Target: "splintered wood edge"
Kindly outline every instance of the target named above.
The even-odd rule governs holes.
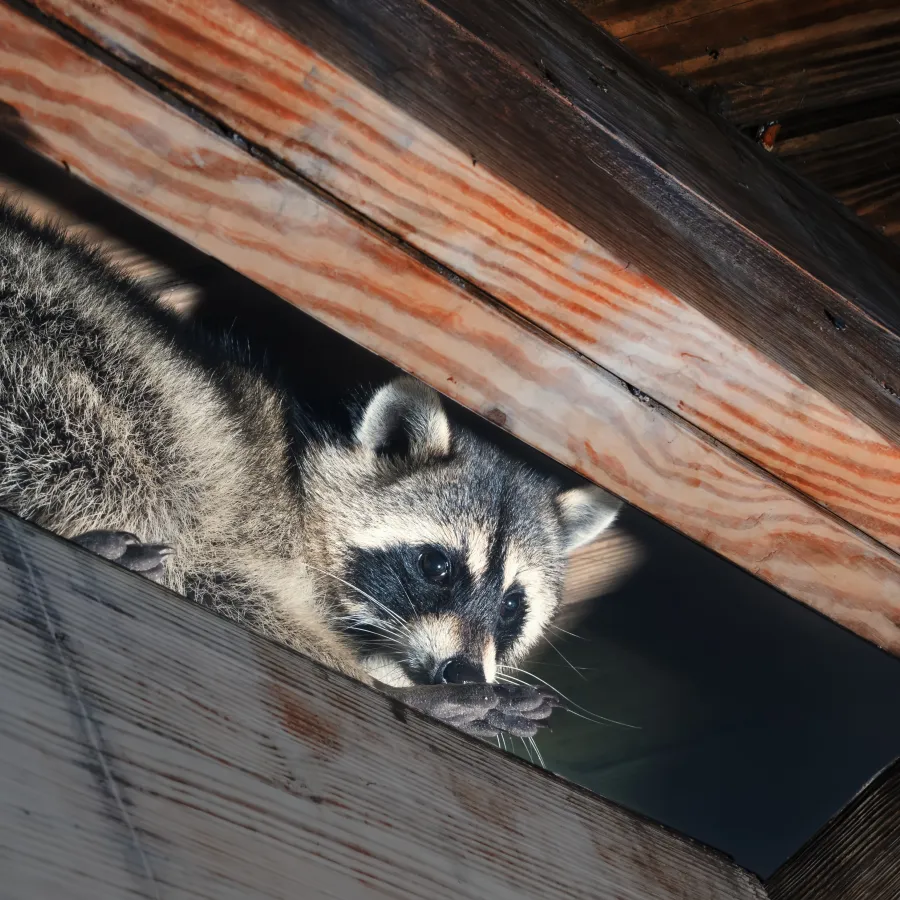
[[[610,374],[494,302],[445,277],[283,171],[270,166],[17,11],[3,6],[0,10],[0,99],[16,110],[42,153],[65,163],[75,174],[353,339],[610,490],[870,640],[897,653],[900,567],[895,555],[632,390]]]
[[[37,0],[40,7],[132,66],[138,60],[173,92],[216,118],[343,202],[453,270],[650,397],[891,548],[900,551],[900,448],[676,297],[604,247],[489,172],[487,168],[235,0],[123,0],[111,5],[83,0]]]
[[[667,900],[765,900],[758,880],[713,851],[428,719],[141,578],[0,511],[0,721],[0,806],[4,893],[18,897],[63,896],[77,900],[148,896],[302,898],[488,898],[492,900],[651,897]]]

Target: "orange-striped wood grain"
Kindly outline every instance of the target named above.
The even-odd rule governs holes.
[[[263,145],[306,177],[487,290],[517,311],[680,415],[894,549],[900,549],[900,449],[698,312],[490,173],[472,159],[233,0],[130,0],[101,4],[85,0],[38,0],[39,6],[127,60],[140,59],[172,90],[202,107],[252,141]]]
[[[509,430],[796,597],[883,646],[900,653],[900,563],[897,556],[667,412],[633,394],[613,376],[539,330],[446,279],[294,181],[85,54],[39,24],[4,6],[0,8],[0,101],[14,108],[48,155],[67,164],[72,171],[182,237],[474,409],[503,422]]]

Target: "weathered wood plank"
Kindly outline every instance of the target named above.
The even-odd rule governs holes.
[[[900,548],[900,448],[808,387],[571,226],[496,177],[440,137],[233,0],[128,0],[100,6],[87,0],[40,0],[41,7],[262,147],[335,196],[467,278],[632,385],[896,550]]]
[[[416,375],[535,446],[879,645],[900,653],[900,567],[897,556],[646,399],[634,395],[625,384],[494,303],[445,278],[292,179],[270,167],[9,7],[0,6],[0,99],[15,108],[44,150],[83,178],[355,340]]]
[[[668,900],[764,900],[764,892],[754,878],[719,855],[414,713],[392,706],[389,700],[4,513],[0,515],[0,803],[3,896],[239,898],[523,898],[656,898]]]
[[[895,900],[900,894],[900,759],[877,776],[840,812],[766,883],[771,900]]]
[[[140,846],[121,822],[122,808],[91,751],[90,723],[80,717],[79,698],[71,692],[71,673],[65,669],[62,649],[48,632],[46,615],[36,595],[17,598],[10,593],[14,548],[0,541],[0,617],[3,633],[3,688],[0,694],[0,848],[0,897],[9,898],[65,897],[74,900],[93,900],[99,896],[144,897]],[[31,573],[40,584],[40,573]]]
[[[792,174],[723,123],[713,120],[663,75],[640,61],[561,0],[383,0],[356,4],[341,0],[242,0],[395,103],[409,111],[492,170],[688,302],[885,435],[900,439],[900,385],[895,385],[900,357],[900,248],[866,228],[837,203]]]

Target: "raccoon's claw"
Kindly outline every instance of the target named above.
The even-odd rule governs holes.
[[[543,686],[499,684],[494,686],[499,702],[499,709],[515,711],[534,719],[544,719],[549,717],[554,709],[562,705],[561,698],[552,690]]]
[[[144,544],[134,535],[128,532],[107,530],[93,530],[74,537],[73,541],[88,550],[129,570],[143,575],[153,581],[162,584],[165,579],[165,561],[175,551],[166,544]]]
[[[533,737],[539,729],[548,725],[547,719],[552,715],[554,709],[560,705],[560,699],[554,692],[542,686],[497,684],[494,688],[498,701],[497,706],[486,714],[485,722],[497,732],[523,738]]]

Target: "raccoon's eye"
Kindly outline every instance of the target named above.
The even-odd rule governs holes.
[[[427,580],[437,584],[445,584],[449,581],[451,570],[450,560],[444,552],[436,548],[429,548],[420,554],[418,562],[421,573]]]
[[[513,590],[506,594],[502,600],[500,613],[501,619],[508,620],[515,616],[519,611],[524,600],[524,593],[519,590]]]

